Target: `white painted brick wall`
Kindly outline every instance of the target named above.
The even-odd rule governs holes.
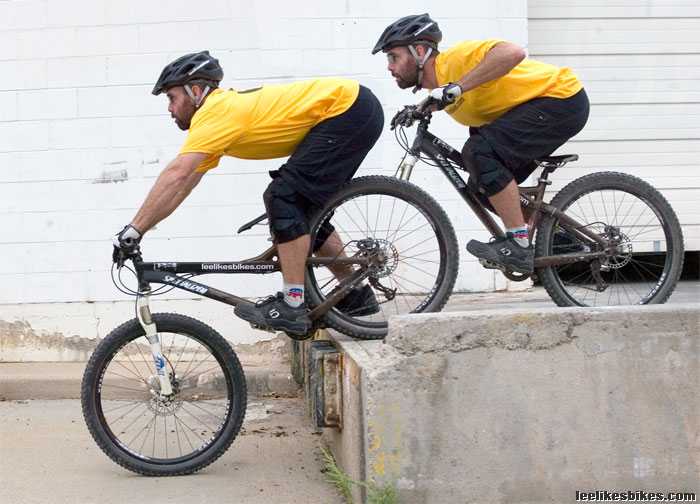
[[[4,304],[113,301],[126,299],[114,289],[110,280],[110,236],[131,219],[161,170],[176,154],[186,135],[177,129],[167,113],[165,97],[153,97],[149,92],[163,65],[185,52],[208,49],[222,61],[226,74],[222,86],[243,89],[261,84],[329,75],[348,76],[371,88],[384,104],[387,121],[399,107],[420,98],[397,88],[386,70],[385,58],[368,54],[384,27],[398,16],[426,11],[424,1],[393,2],[324,0],[215,0],[194,8],[188,0],[7,0],[0,2],[0,266],[0,319]],[[226,159],[208,175],[181,208],[149,234],[145,243],[147,257],[174,260],[239,260],[262,250],[268,244],[262,230],[234,236],[239,225],[263,212],[261,194],[269,180],[266,172],[279,166],[283,160],[249,161]],[[445,32],[444,48],[466,38],[499,37],[527,45],[526,0],[463,1],[457,10],[453,1],[438,0],[429,9]],[[415,181],[438,197],[454,220],[462,246],[479,226],[439,173],[424,166],[415,171]],[[402,153],[388,127],[359,172],[393,174]],[[281,277],[271,275],[252,278],[239,276],[213,280],[240,294],[263,295],[276,288]],[[498,286],[493,274],[480,268],[463,253],[458,288],[478,290]],[[447,118],[436,117],[433,130],[459,147],[467,132]],[[104,179],[124,170],[128,180],[108,183]]]
[[[103,56],[95,57],[74,57],[50,59],[46,61],[46,78],[49,89],[58,88],[82,88],[96,86],[103,86],[107,84],[107,58]]]

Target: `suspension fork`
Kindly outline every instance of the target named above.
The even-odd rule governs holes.
[[[409,181],[414,167],[419,159],[420,151],[420,147],[424,139],[425,133],[427,130],[427,124],[420,123],[417,128],[417,132],[414,138],[412,147],[399,166],[398,173],[398,178],[402,180]]]
[[[418,160],[418,157],[412,154],[408,154],[401,163],[399,167],[398,178],[402,180],[409,181],[412,171]]]
[[[150,293],[145,293],[138,296],[136,301],[137,307],[137,317],[146,334],[146,337],[149,343],[154,361],[160,386],[160,397],[169,396],[173,394],[173,389],[170,380],[165,371],[165,359],[162,352],[162,348],[155,323],[152,319],[150,310],[149,301]]]

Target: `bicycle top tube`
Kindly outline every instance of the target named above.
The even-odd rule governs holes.
[[[258,256],[238,261],[204,261],[192,262],[161,261],[149,262],[141,260],[141,255],[132,258],[136,272],[159,271],[177,274],[188,274],[197,275],[217,273],[222,274],[265,274],[281,271],[281,264],[277,256],[277,246],[272,246]],[[349,265],[366,266],[368,262],[367,258],[355,257],[315,257],[311,256],[307,258],[306,264],[310,266],[325,266],[332,265],[345,266]]]
[[[241,303],[251,303],[248,300],[199,282],[192,280],[193,276],[216,273],[221,274],[265,274],[281,271],[281,265],[276,256],[276,247],[273,246],[257,257],[240,261],[228,262],[180,262],[162,261],[150,262],[142,261],[140,251],[131,257],[138,283],[138,294],[144,295],[152,293],[150,284],[161,284],[187,291],[234,306]],[[367,258],[357,257],[332,258],[327,257],[308,257],[307,265],[315,266],[342,265],[367,266],[370,262]]]

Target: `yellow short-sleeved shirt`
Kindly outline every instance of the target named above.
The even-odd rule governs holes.
[[[525,59],[505,76],[491,81],[463,94],[453,105],[447,107],[445,111],[462,124],[470,126],[480,126],[491,122],[515,106],[538,97],[566,98],[574,95],[583,88],[575,73],[567,68],[561,68],[534,60]],[[439,54],[434,61],[439,87],[458,80],[478,65],[492,47],[503,41],[495,39],[486,41],[468,41],[462,42]]]
[[[255,90],[239,92],[233,89],[226,91],[219,89],[212,92],[198,111],[194,114],[188,134],[180,153],[205,153],[209,154],[198,168],[199,172],[215,168],[223,155],[247,159],[271,159],[290,155],[312,127],[326,119],[341,114],[351,107],[359,94],[359,84],[351,80],[338,78],[321,78],[313,80],[274,85],[267,85]]]

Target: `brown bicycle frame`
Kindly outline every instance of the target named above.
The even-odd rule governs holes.
[[[423,153],[435,163],[494,238],[504,237],[504,232],[457,171],[458,169],[467,172],[459,152],[427,130],[429,120],[422,120],[417,127],[417,133],[410,153],[415,156]],[[550,183],[547,179],[548,175],[557,167],[545,166],[537,186],[527,187],[519,187],[520,199],[525,216],[532,218],[532,227],[529,232],[532,240],[534,231],[544,215],[550,215],[557,219],[560,226],[579,239],[587,239],[600,245],[601,250],[609,245],[601,236],[589,230],[587,226],[577,221],[555,207],[543,201],[546,187]],[[567,264],[604,257],[609,254],[603,251],[562,254],[554,256],[535,257],[534,267],[542,267]]]

